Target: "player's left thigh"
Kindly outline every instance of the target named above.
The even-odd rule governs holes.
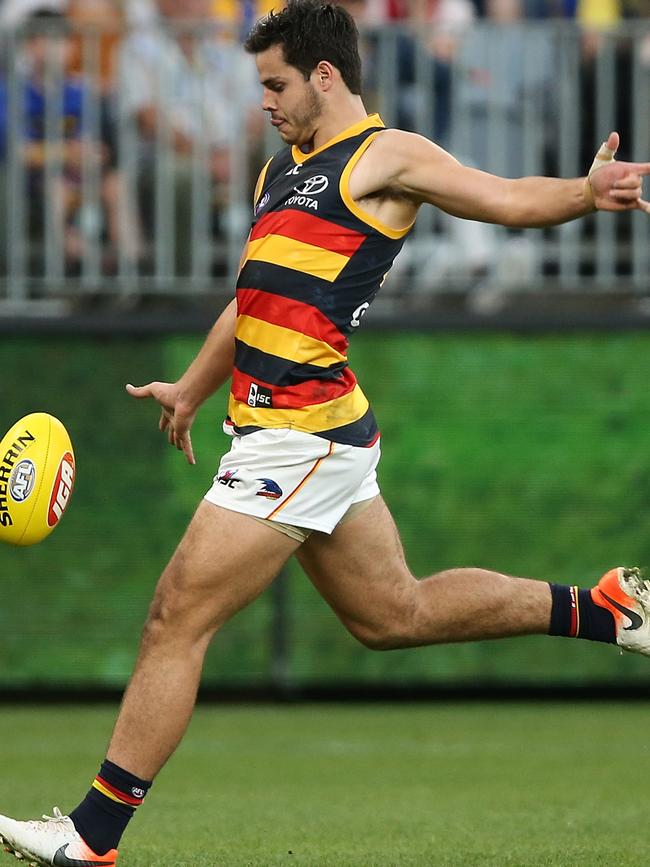
[[[366,645],[377,648],[401,646],[410,629],[418,601],[418,582],[409,571],[395,524],[383,499],[379,495],[368,507],[355,517],[339,524],[332,534],[314,533],[296,553],[297,558],[315,586],[349,630]]]

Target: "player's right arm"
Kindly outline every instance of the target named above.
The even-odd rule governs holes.
[[[236,300],[232,299],[212,328],[198,354],[176,383],[154,382],[138,387],[128,384],[126,388],[128,393],[138,399],[153,397],[161,406],[160,430],[167,432],[170,443],[185,454],[190,465],[195,463],[190,434],[190,430],[198,409],[206,399],[228,380],[231,375],[234,361],[236,309]]]
[[[599,209],[613,211],[640,209],[650,213],[650,204],[642,198],[642,177],[650,172],[650,163],[616,162],[613,157],[618,146],[618,134],[611,133],[605,147],[609,156],[594,163],[588,177],[568,179],[545,177],[504,178],[463,165],[451,155],[422,136],[393,129],[382,132],[368,149],[366,160],[361,159],[350,180],[350,191],[355,200],[384,191],[383,200],[410,202],[415,211],[420,204],[430,203],[452,215],[468,219],[520,228],[556,225]]]

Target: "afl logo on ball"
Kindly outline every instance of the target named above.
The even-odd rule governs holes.
[[[31,460],[25,459],[17,464],[10,477],[8,486],[10,495],[15,502],[24,502],[30,495],[33,491],[36,477],[36,470],[34,465]]]

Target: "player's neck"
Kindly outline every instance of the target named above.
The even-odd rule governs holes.
[[[309,153],[323,146],[350,127],[367,118],[367,113],[360,95],[349,94],[344,98],[327,107],[319,118],[318,125],[312,140],[299,148],[305,153]]]

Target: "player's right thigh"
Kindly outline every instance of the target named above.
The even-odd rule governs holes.
[[[228,510],[203,500],[199,505],[179,545],[159,580],[151,607],[144,638],[154,639],[158,635],[192,641],[209,640],[216,629],[238,611],[256,598],[270,583],[298,546],[298,542],[246,515]]]
[[[349,631],[363,643],[376,649],[386,649],[422,643],[414,625],[417,618],[419,599],[418,591],[419,583],[408,568],[397,529],[390,513],[381,496],[376,496],[365,510],[348,520],[340,523],[331,535],[321,533],[313,534],[297,553],[297,558],[315,587],[332,608]]]

